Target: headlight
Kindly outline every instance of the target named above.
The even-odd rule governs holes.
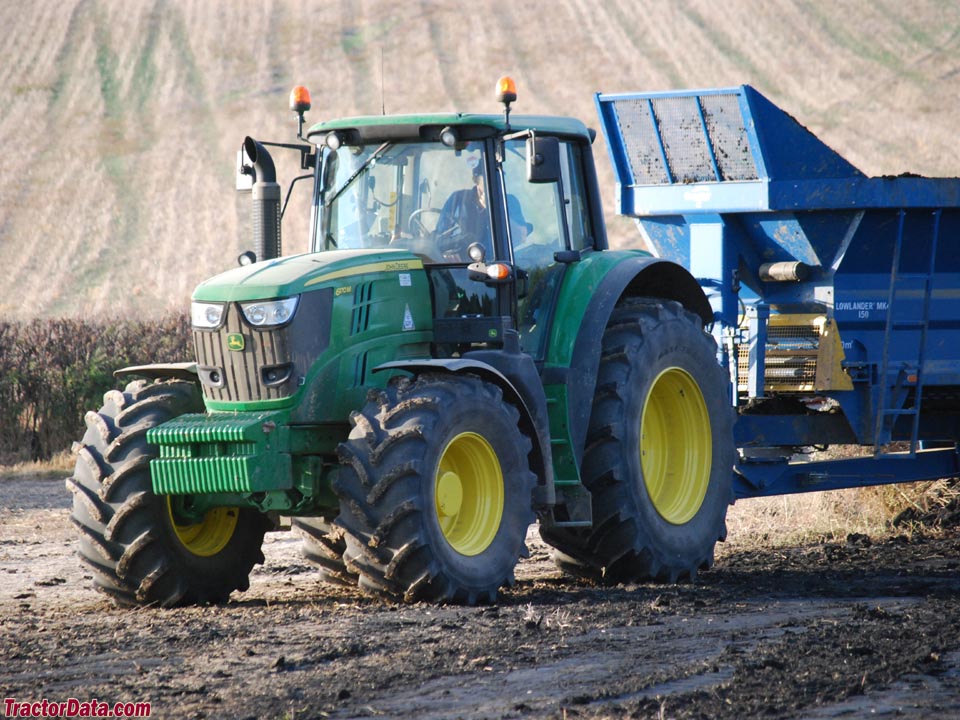
[[[241,303],[241,310],[248,323],[256,327],[271,327],[285,324],[290,321],[294,314],[298,303],[299,295],[281,300],[261,301]]]
[[[225,307],[226,306],[222,303],[191,302],[191,322],[194,327],[211,329],[218,327],[222,322]]]

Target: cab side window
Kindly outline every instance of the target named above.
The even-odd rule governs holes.
[[[574,250],[582,250],[593,246],[593,231],[591,223],[582,167],[582,148],[579,143],[569,142],[561,142],[561,172],[564,191],[567,221],[570,237],[570,248]]]
[[[560,157],[563,203],[561,209],[560,188],[557,183],[531,184],[526,181],[525,152],[524,139],[507,143],[504,164],[504,171],[514,253],[539,249],[542,253],[568,249],[583,250],[593,245],[593,235],[582,165],[583,149],[578,142],[560,141]],[[563,235],[565,224],[568,237]]]
[[[554,251],[565,249],[566,241],[564,236],[559,193],[559,188],[556,183],[531,184],[526,180],[526,149],[525,138],[506,143],[503,166],[509,226],[515,262],[522,267],[550,263]]]

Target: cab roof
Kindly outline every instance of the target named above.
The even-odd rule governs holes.
[[[308,135],[315,142],[321,141],[321,137],[332,131],[338,131],[347,135],[346,143],[377,141],[426,140],[435,142],[438,138],[440,130],[448,126],[456,126],[461,130],[463,139],[468,140],[493,136],[508,131],[503,114],[438,113],[388,116],[380,115],[335,119],[315,124],[309,130]],[[565,136],[592,142],[596,134],[579,120],[567,117],[532,115],[510,115],[510,132],[533,130],[547,134]]]

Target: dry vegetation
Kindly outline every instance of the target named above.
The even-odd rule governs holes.
[[[76,457],[68,450],[63,450],[48,460],[22,461],[9,464],[0,464],[0,482],[36,479],[49,480],[60,479],[72,474]]]
[[[908,507],[921,506],[928,509],[935,503],[939,487],[932,483],[919,483],[907,486],[898,485],[741,500],[728,510],[728,538],[730,546],[740,550],[746,547],[799,544],[811,541],[845,541],[849,535],[879,536],[891,533],[893,519]]]
[[[48,458],[72,444],[83,432],[83,417],[87,411],[100,405],[104,392],[122,384],[112,373],[123,366],[157,362],[175,362],[189,357],[192,347],[188,316],[182,314],[154,320],[118,321],[107,322],[76,319],[38,319],[23,323],[0,322],[0,464],[23,460]]]
[[[266,3],[184,0],[40,0],[30,3],[1,1],[0,140],[5,150],[0,179],[0,259],[5,269],[0,310],[8,319],[127,312],[157,316],[183,307],[196,282],[232,264],[245,232],[244,209],[233,191],[234,153],[247,133],[263,139],[292,140],[294,120],[285,109],[290,86],[304,82],[314,93],[313,121],[336,115],[380,112],[382,99],[388,112],[447,109],[497,111],[491,96],[496,76],[509,71],[520,84],[519,112],[573,114],[594,125],[593,92],[753,84],[870,175],[911,171],[931,175],[957,174],[953,128],[960,95],[954,91],[960,60],[960,5],[942,2],[755,0],[710,1],[560,0],[389,3],[382,0],[276,0]],[[303,203],[292,207],[285,230],[288,251],[303,251],[307,213]],[[640,242],[629,222],[609,218],[617,242]],[[613,196],[612,177],[602,142],[597,146],[606,198]],[[296,170],[287,165],[280,170],[287,180]]]

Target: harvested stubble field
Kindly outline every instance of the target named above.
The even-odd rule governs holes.
[[[492,96],[497,76],[511,73],[519,85],[518,113],[570,114],[597,126],[592,93],[752,84],[868,174],[957,175],[954,126],[960,107],[960,4],[939,1],[793,0],[646,0],[514,0],[421,0],[396,4],[382,0],[274,0],[265,3],[185,0],[40,0],[28,2],[0,1],[0,147],[4,148],[0,177],[0,309],[6,318],[133,313],[154,317],[184,308],[195,283],[234,264],[239,245],[249,246],[246,204],[234,193],[235,154],[247,134],[263,140],[293,141],[296,121],[286,108],[292,85],[307,84],[314,97],[309,122],[344,115],[435,111],[499,112]],[[596,146],[610,228],[616,243],[636,245],[641,239],[630,223],[612,216],[613,178],[602,139]],[[289,252],[306,251],[307,193],[296,191],[285,221],[285,246]],[[282,184],[299,173],[294,158],[277,157]]]

